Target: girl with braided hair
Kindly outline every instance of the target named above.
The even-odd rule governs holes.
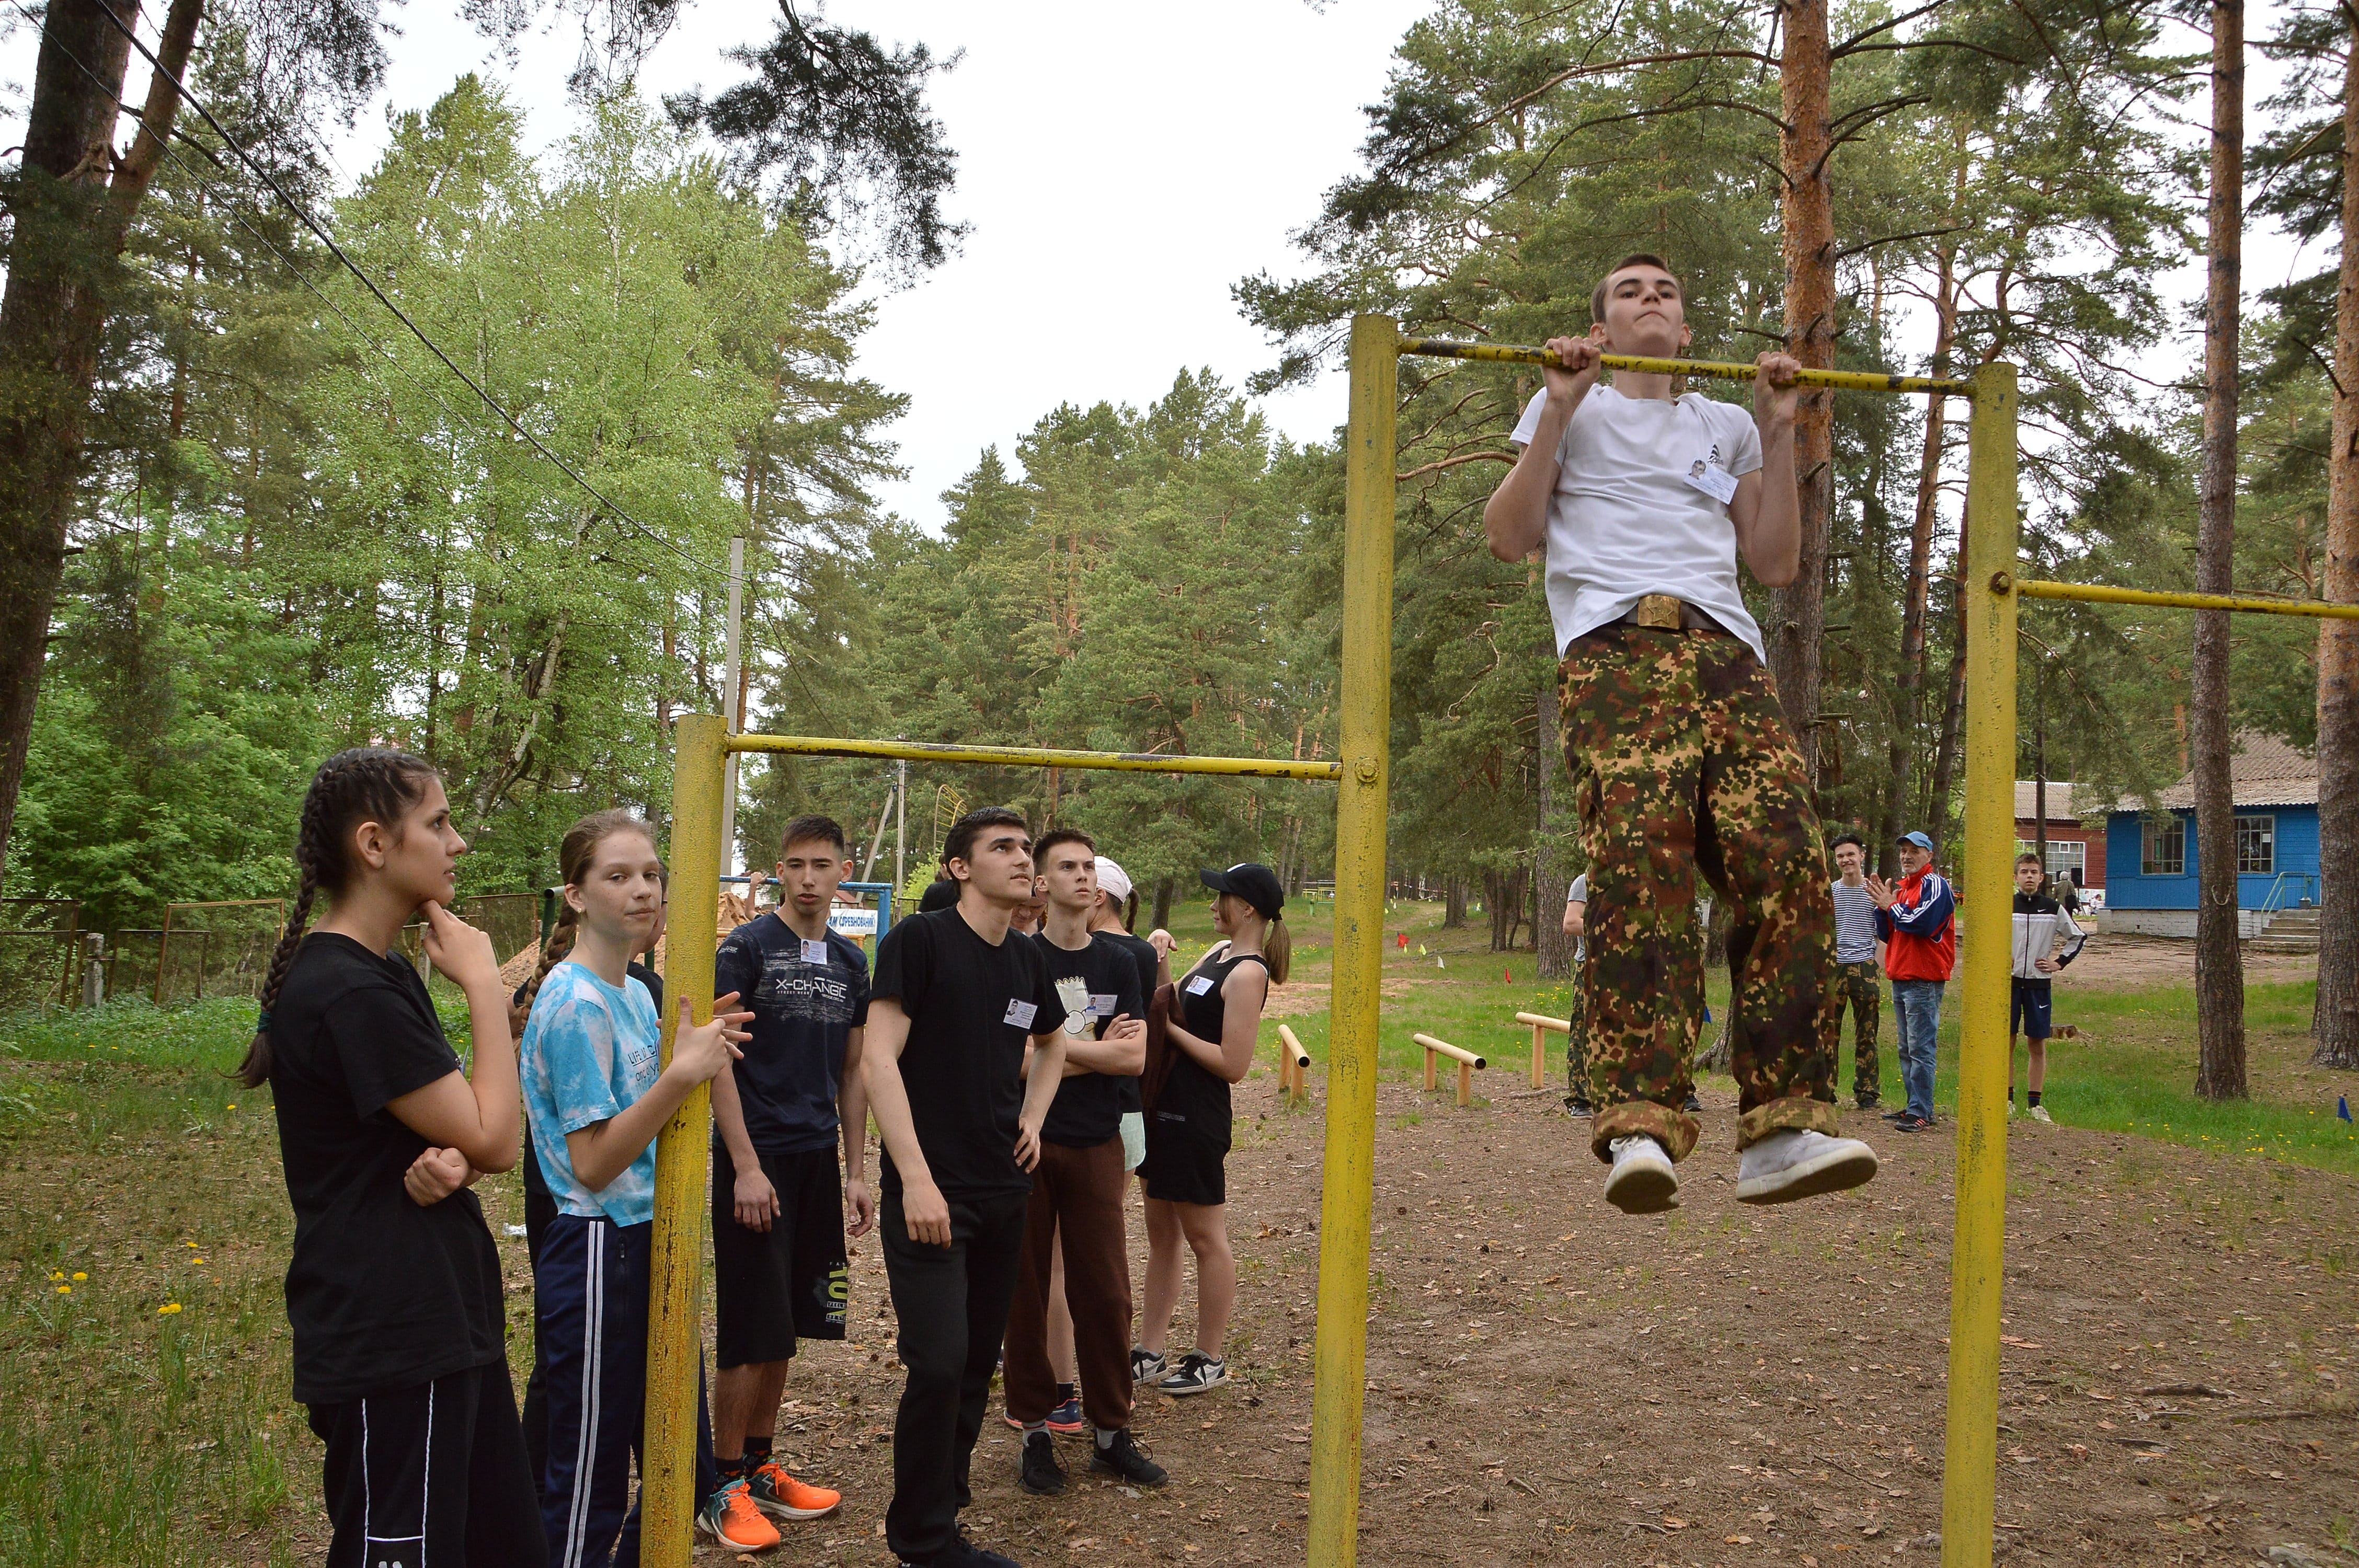
[[[285,1288],[293,1336],[294,1393],[325,1446],[324,1489],[333,1530],[329,1563],[467,1562],[538,1567],[547,1561],[506,1364],[500,1262],[471,1184],[478,1173],[508,1170],[518,1160],[518,1060],[489,937],[450,914],[457,857],[467,851],[433,766],[401,752],[370,748],[341,752],[321,766],[305,796],[297,850],[299,892],[263,988],[260,1020],[240,1075],[248,1086],[270,1085],[296,1232]],[[463,1074],[419,973],[396,950],[401,929],[423,912],[427,956],[469,1001],[475,1071]],[[313,903],[324,893],[329,913],[306,934]]]

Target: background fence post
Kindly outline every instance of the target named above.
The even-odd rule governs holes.
[[[1308,1554],[1310,1568],[1350,1568],[1355,1560],[1367,1319],[1387,812],[1391,622],[1395,551],[1396,397],[1398,337],[1392,319],[1372,314],[1354,317],[1351,335],[1341,672],[1341,757],[1344,772],[1339,784],[1332,985],[1321,1209]]]
[[[1967,558],[1962,593],[1967,642],[1965,817],[1962,861],[1951,866],[1962,893],[1962,1010],[1958,1075],[1957,1163],[1941,1543],[1942,1568],[1988,1568],[1993,1556],[2006,1142],[2006,1109],[2015,819],[2017,576],[2017,370],[2010,363],[1983,365],[1974,379],[1966,509]]]
[[[689,1568],[693,1547],[694,1459],[701,1358],[700,1280],[710,1119],[709,1087],[700,1087],[679,1108],[658,1138],[650,1259],[641,1561],[651,1568]],[[669,1063],[680,1000],[689,1000],[699,1023],[712,1018],[721,855],[725,721],[718,716],[685,715],[675,724],[675,795],[670,838],[672,885],[677,891],[668,921],[662,1060]]]

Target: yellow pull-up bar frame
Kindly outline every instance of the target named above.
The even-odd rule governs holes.
[[[1350,334],[1339,758],[1313,762],[730,734],[719,717],[684,716],[677,724],[672,870],[684,888],[712,887],[721,874],[723,769],[731,752],[886,758],[937,762],[1336,781],[1339,786],[1333,963],[1321,1213],[1308,1558],[1313,1568],[1351,1568],[1355,1560],[1367,1326],[1385,874],[1396,484],[1397,361],[1407,355],[1548,366],[1556,359],[1542,349],[1402,338],[1387,316],[1355,316]],[[2359,619],[2359,606],[2019,581],[2017,369],[1993,362],[1964,381],[1804,369],[1799,384],[1837,390],[1956,396],[1971,400],[1966,580],[1989,590],[1968,595],[1964,864],[1957,879],[1968,909],[2006,910],[2012,890],[2017,600],[2031,597]],[[1996,940],[1964,944],[1951,1339],[1942,1518],[1942,1568],[1988,1568],[1993,1552],[2006,1130],[2008,948]],[[709,1095],[701,1088],[675,1114],[658,1141],[647,1368],[643,1555],[652,1568],[687,1568],[691,1548],[694,1428],[701,1344],[698,1296],[710,1119]],[[667,961],[668,986],[702,1021],[711,1017],[716,935],[713,901],[693,896],[677,903]],[[1756,379],[1756,366],[1603,355],[1606,369],[1743,382]],[[669,1062],[676,1011],[666,1016],[662,1052]]]

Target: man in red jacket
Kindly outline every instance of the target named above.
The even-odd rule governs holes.
[[[1892,987],[1907,1105],[1891,1118],[1898,1131],[1919,1131],[1932,1128],[1937,1042],[1944,985],[1955,968],[1954,897],[1949,883],[1932,870],[1933,843],[1922,831],[1910,831],[1898,841],[1898,856],[1903,876],[1897,884],[1869,877],[1868,889],[1877,906],[1877,935],[1886,942],[1886,967]]]

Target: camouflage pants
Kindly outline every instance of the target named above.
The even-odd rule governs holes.
[[[1576,968],[1571,1000],[1568,1008],[1570,1029],[1567,1039],[1567,1087],[1570,1098],[1575,1101],[1588,1102],[1591,1095],[1585,1034],[1585,1007],[1581,976],[1586,963]]]
[[[1682,1109],[1704,1011],[1703,930],[1695,907],[1699,873],[1735,913],[1727,945],[1733,977],[1730,1066],[1740,1087],[1739,1149],[1780,1128],[1839,1132],[1825,1034],[1834,919],[1819,826],[1799,757],[1786,734],[1771,679],[1744,643],[1724,633],[1613,625],[1576,638],[1560,666],[1562,730],[1589,868],[1588,958],[1580,980],[1592,1097],[1600,1108],[1592,1127],[1593,1152],[1606,1161],[1615,1137],[1651,1134],[1679,1161],[1693,1150],[1700,1124]]]
[[[1876,1102],[1880,1097],[1880,1065],[1878,1049],[1881,991],[1879,966],[1873,959],[1836,966],[1826,1019],[1825,1052],[1828,1057],[1831,1090],[1838,1075],[1843,1011],[1847,1004],[1854,1020],[1854,1095],[1863,1107]]]

